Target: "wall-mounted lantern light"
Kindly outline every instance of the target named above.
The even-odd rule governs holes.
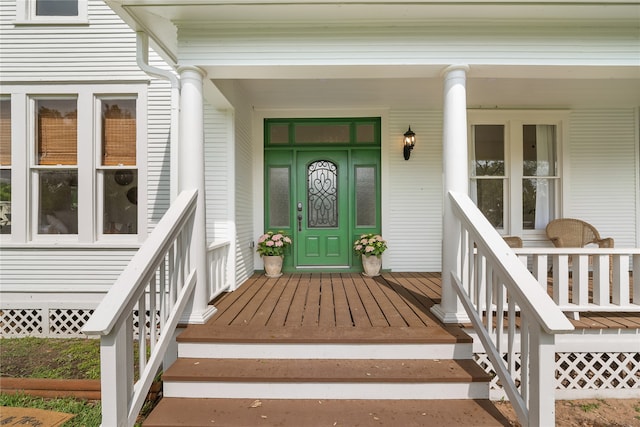
[[[411,152],[415,145],[415,133],[411,130],[410,125],[408,129],[404,134],[404,145],[403,150],[404,158],[405,160],[409,160]]]

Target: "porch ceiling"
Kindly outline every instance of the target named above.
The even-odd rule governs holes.
[[[251,104],[256,108],[315,108],[319,109],[356,108],[414,108],[441,109],[443,101],[443,80],[438,76],[429,78],[295,79],[243,79],[237,81]],[[473,77],[473,69],[466,86],[469,108],[557,108],[636,107],[640,105],[640,79],[593,79],[487,78]],[[223,87],[231,81],[225,80],[213,80],[214,84]]]

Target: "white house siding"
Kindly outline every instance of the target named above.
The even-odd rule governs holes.
[[[86,247],[85,246],[74,248],[4,248],[0,260],[0,283],[2,283],[3,303],[6,302],[6,294],[23,292],[34,293],[53,293],[58,292],[81,293],[105,293],[113,283],[134,254],[136,249]]]
[[[250,277],[254,270],[254,249],[252,244],[263,230],[254,230],[253,221],[254,200],[253,175],[252,119],[251,109],[246,103],[236,104],[235,115],[235,214],[236,236],[235,246],[236,260],[236,284],[240,284]]]
[[[383,266],[394,271],[440,271],[442,239],[442,112],[430,110],[391,110],[389,114],[388,143],[384,145],[383,159],[387,161],[388,169],[383,171],[383,237],[389,242],[389,249],[384,256]],[[409,125],[416,134],[417,141],[409,161],[404,161],[401,138]]]
[[[32,82],[70,80],[74,81],[85,80],[115,81],[149,79],[135,64],[135,33],[101,0],[88,0],[89,24],[55,25],[14,24],[16,20],[16,0],[1,0],[0,21],[1,27],[0,48],[2,52],[2,64],[0,68],[0,79],[5,82],[9,81]]]
[[[217,109],[205,102],[204,119],[205,149],[205,181],[207,206],[206,213],[207,237],[208,242],[219,240],[229,240],[232,233],[230,221],[232,213],[228,202],[230,198],[230,187],[234,181],[229,177],[233,170],[229,161],[229,142],[232,138],[231,133],[233,129],[230,125],[233,116],[230,111]]]
[[[150,232],[169,207],[169,168],[170,90],[168,82],[148,77],[136,64],[136,34],[101,0],[88,0],[88,24],[56,25],[40,25],[29,23],[16,23],[16,0],[0,0],[0,50],[2,54],[0,65],[1,94],[9,94],[16,90],[28,94],[32,85],[46,85],[65,87],[77,82],[84,85],[127,84],[147,84],[147,123],[140,123],[147,128],[147,164],[140,167],[141,172],[147,171],[147,228]],[[52,308],[78,307],[85,301],[85,308],[92,308],[113,283],[136,251],[139,243],[82,244],[58,242],[54,243],[8,242],[3,241],[0,253],[0,283],[2,294],[2,308],[33,304],[35,300],[44,301]],[[150,63],[157,67],[169,68],[155,52],[150,52]]]
[[[228,110],[227,124],[218,123],[230,131],[226,139],[226,166],[227,176],[219,178],[226,181],[233,190],[233,194],[227,199],[229,215],[229,231],[235,230],[235,235],[232,241],[232,256],[235,260],[235,268],[232,286],[238,286],[254,273],[254,256],[252,243],[263,230],[254,230],[253,222],[254,206],[254,190],[253,186],[254,178],[253,160],[254,144],[260,144],[262,141],[253,141],[252,130],[253,108],[247,103],[247,97],[242,88],[233,81],[227,80],[213,82],[232,107],[232,111]]]
[[[461,62],[469,64],[542,65],[619,65],[633,67],[637,66],[637,23],[629,21],[628,25],[618,22],[613,26],[601,21],[597,24],[561,22],[557,20],[536,21],[532,20],[517,22],[512,20],[507,23],[485,19],[481,22],[466,21],[463,25],[446,21],[421,23],[405,22],[376,23],[372,24],[348,22],[342,25],[307,25],[278,23],[274,26],[223,24],[200,25],[190,22],[187,28],[179,27],[179,53],[181,62],[203,64],[214,66],[244,66],[340,64],[357,65],[388,64],[447,64]]]
[[[640,236],[636,235],[640,213],[638,209],[640,194],[638,182],[640,171],[638,137],[639,128],[637,110],[633,109],[594,109],[573,111],[570,118],[570,141],[565,152],[568,158],[565,162],[569,169],[567,179],[564,216],[580,218],[596,226],[603,237],[614,237],[616,247],[640,247]]]

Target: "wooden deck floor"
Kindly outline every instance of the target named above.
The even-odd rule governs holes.
[[[254,275],[237,290],[223,295],[214,302],[218,311],[208,323],[200,328],[189,328],[183,338],[195,339],[215,336],[221,340],[231,338],[249,341],[261,340],[268,336],[270,340],[283,342],[304,340],[311,342],[346,340],[353,342],[468,342],[469,338],[455,325],[443,325],[430,311],[431,306],[440,301],[440,275],[433,273],[387,273],[373,279],[356,273],[309,273],[305,274],[286,274],[276,279],[271,279],[259,274]]]
[[[267,339],[272,342],[332,342],[346,340],[353,342],[469,342],[459,325],[444,325],[429,311],[432,305],[441,302],[441,273],[387,273],[373,279],[356,273],[324,273],[286,274],[275,280],[257,273],[234,292],[223,294],[214,303],[218,311],[207,324],[188,328],[182,339],[209,341],[232,339],[236,341],[253,342]],[[613,328],[640,329],[640,316],[636,313],[582,313],[579,320],[571,320],[577,329],[609,329]]]

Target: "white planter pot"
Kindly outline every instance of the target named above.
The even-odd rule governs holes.
[[[283,256],[266,256],[266,255],[262,257],[264,262],[265,274],[268,277],[273,278],[280,277],[282,274]]]
[[[370,256],[362,255],[362,263],[364,271],[364,275],[371,277],[379,276],[382,262],[381,256],[377,256],[373,255]]]

